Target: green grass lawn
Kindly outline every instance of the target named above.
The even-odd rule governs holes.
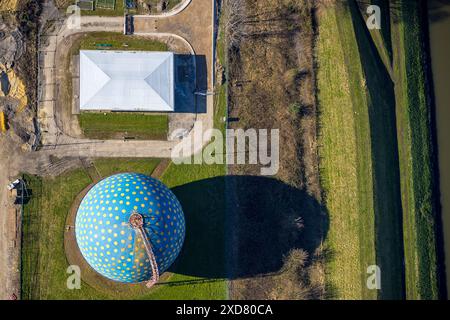
[[[108,9],[97,6],[94,8],[96,9],[92,11],[88,10],[81,10],[82,15],[89,16],[123,16],[125,12],[124,5],[125,0],[115,0],[115,9]],[[172,9],[179,4],[182,0],[170,0],[166,9],[164,12],[166,12]],[[159,0],[153,0],[149,1],[152,7],[152,14],[157,14],[156,9],[157,3],[158,5]],[[130,9],[128,13],[140,13],[135,9]],[[74,2],[71,0],[70,4]],[[104,0],[100,1],[104,3]],[[97,1],[94,2],[97,3]]]
[[[357,42],[363,68],[368,104],[370,136],[371,140],[371,151],[373,167],[373,193],[375,214],[376,252],[376,261],[383,274],[381,281],[381,289],[378,294],[380,299],[400,299],[404,297],[403,245],[402,218],[402,210],[396,121],[394,83],[372,38],[366,27],[366,21],[359,11],[357,6],[349,2],[349,7],[354,27],[354,31]],[[355,63],[349,60],[347,64]]]
[[[436,210],[437,196],[434,192],[433,161],[433,153],[431,137],[431,110],[427,94],[428,90],[425,69],[425,52],[422,43],[428,40],[424,37],[426,21],[421,20],[422,15],[427,14],[421,11],[420,1],[399,1],[397,16],[398,22],[392,23],[394,62],[394,75],[396,79],[396,99],[402,194],[404,234],[406,298],[411,299],[438,299],[440,295],[436,232]]]
[[[130,137],[145,140],[166,140],[168,131],[168,115],[158,115],[135,113],[103,113],[83,112],[78,116],[81,129],[86,137],[93,139],[120,139],[124,137]]]
[[[142,37],[136,36],[123,35],[122,33],[112,32],[93,32],[91,33],[84,34],[80,41],[76,42],[73,47],[74,53],[75,54],[80,50],[96,50],[103,49],[107,50],[144,51],[167,51],[168,49],[166,44],[158,41],[147,39],[143,39]],[[108,45],[108,47],[102,47],[96,45]]]
[[[331,256],[326,266],[327,276],[327,291],[330,298],[345,299],[376,299],[376,292],[367,290],[364,278],[367,266],[375,264],[375,238],[371,155],[370,151],[371,145],[368,123],[368,113],[361,64],[356,42],[349,31],[342,33],[342,29],[353,30],[351,18],[348,12],[340,12],[330,7],[319,16],[319,35],[317,49],[319,67],[318,76],[320,123],[319,151],[321,159],[320,169],[322,185],[326,194],[326,206],[330,221],[330,227],[325,244]],[[345,55],[355,63],[347,65]]]

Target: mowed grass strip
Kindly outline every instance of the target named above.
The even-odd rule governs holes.
[[[369,30],[370,33],[373,39],[374,43],[378,50],[380,57],[385,65],[390,74],[392,73],[392,54],[391,23],[390,0],[370,0],[371,4],[379,6],[381,10],[381,19],[380,23],[381,29],[373,29]],[[362,0],[357,0],[361,12],[366,22],[369,18],[367,12],[368,5],[367,1]]]
[[[95,0],[97,7],[98,8],[113,9],[115,8],[116,0]]]
[[[93,32],[91,33],[86,33],[78,43],[74,44],[75,54],[77,54],[77,50],[102,50],[100,49],[108,50],[141,51],[167,51],[169,47],[165,43],[138,36],[131,36],[116,32]]]
[[[368,292],[363,277],[366,273],[365,267],[374,264],[375,260],[373,215],[373,206],[371,202],[371,182],[363,179],[370,179],[370,154],[364,151],[370,149],[370,141],[367,141],[367,133],[362,132],[359,123],[367,123],[367,108],[363,97],[352,97],[352,93],[364,91],[361,66],[356,70],[359,74],[359,84],[352,81],[347,68],[345,56],[350,53],[343,48],[348,48],[349,44],[342,45],[341,41],[349,41],[355,55],[353,63],[357,66],[359,59],[354,37],[340,38],[338,22],[344,23],[351,28],[351,18],[347,15],[338,16],[334,6],[319,12],[319,36],[317,44],[317,52],[319,65],[318,78],[320,114],[320,135],[319,140],[321,161],[320,165],[322,185],[326,194],[326,205],[330,220],[330,228],[325,244],[330,253],[330,259],[327,264],[328,290],[331,298],[348,299],[376,298],[376,293]],[[356,119],[357,115],[365,118],[361,121]]]
[[[434,192],[433,169],[433,154],[431,134],[431,111],[427,94],[425,63],[424,39],[424,21],[420,18],[425,14],[419,1],[397,1],[397,21],[392,22],[394,62],[394,73],[396,80],[396,90],[397,120],[402,192],[405,264],[406,299],[438,299],[440,295],[436,232],[436,196]]]
[[[363,70],[367,101],[368,119],[371,144],[371,148],[368,152],[372,158],[372,176],[375,219],[376,263],[382,271],[381,288],[378,292],[379,299],[400,299],[404,297],[403,247],[402,222],[402,214],[397,137],[396,122],[394,85],[390,77],[389,72],[381,58],[378,50],[366,26],[366,21],[359,11],[355,1],[348,1],[347,6],[343,5],[345,12],[350,12],[353,22],[354,36],[357,42],[360,59]],[[349,59],[346,65],[354,65],[355,59]],[[341,35],[346,31],[341,30]]]
[[[135,113],[104,113],[84,112],[79,115],[79,120],[80,126],[85,136],[92,139],[118,139],[126,137],[144,140],[163,140],[167,139],[168,127],[168,115],[159,115]]]

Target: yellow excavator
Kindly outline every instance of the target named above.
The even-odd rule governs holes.
[[[5,115],[3,111],[0,111],[0,132],[2,133],[6,132],[6,120]]]

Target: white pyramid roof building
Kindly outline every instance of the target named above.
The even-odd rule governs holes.
[[[170,52],[143,52],[121,51],[80,50],[80,110],[147,111],[174,111],[174,54]]]

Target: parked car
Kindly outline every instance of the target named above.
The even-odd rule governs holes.
[[[10,183],[9,183],[7,187],[10,191],[14,189],[19,185],[20,185],[21,181],[22,180],[18,179],[14,181]]]

